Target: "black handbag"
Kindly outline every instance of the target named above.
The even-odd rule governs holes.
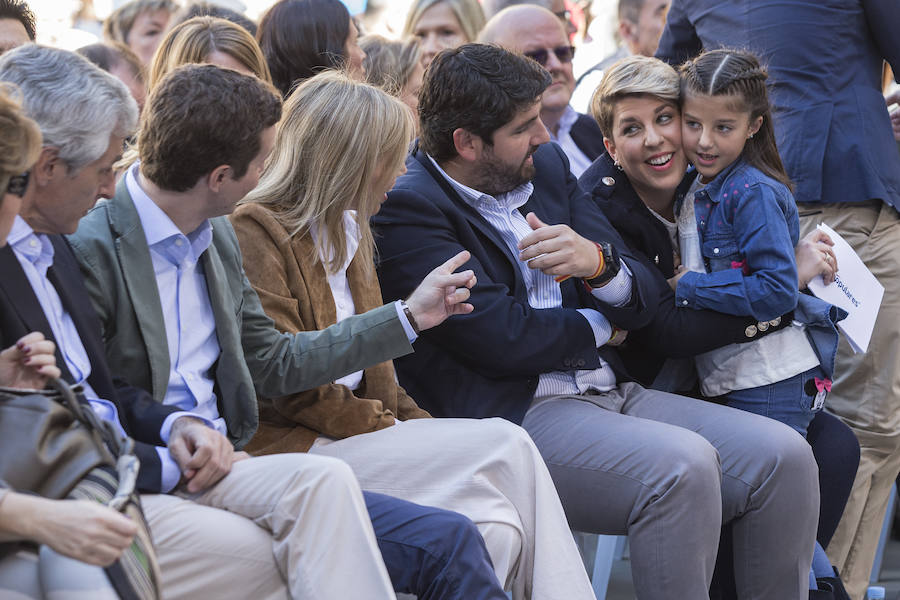
[[[139,462],[134,453],[134,441],[118,433],[112,424],[98,418],[86,401],[79,399],[80,387],[74,388],[59,380],[50,380],[51,390],[20,390],[0,387],[0,440],[4,449],[0,454],[0,480],[10,489],[53,499],[86,499],[100,502],[129,516],[139,527],[132,544],[117,561],[105,569],[113,587],[123,600],[159,600],[160,574],[150,535],[136,491]]]

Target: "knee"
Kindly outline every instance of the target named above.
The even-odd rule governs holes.
[[[721,466],[718,452],[707,440],[698,434],[687,430],[678,431],[678,437],[665,448],[659,450],[658,458],[666,462],[670,485],[693,490],[700,494],[710,495],[718,500],[721,483]]]
[[[811,491],[818,488],[818,468],[811,448],[808,442],[791,428],[776,421],[765,422],[766,430],[760,433],[759,442],[756,449],[758,463],[768,470],[768,477],[779,481],[779,485],[795,485],[798,489],[807,488]]]
[[[359,492],[359,484],[350,466],[342,460],[330,457],[299,453],[282,456],[290,456],[292,460],[289,465],[286,465],[281,474],[292,473],[295,482],[318,489],[348,489],[355,492]]]

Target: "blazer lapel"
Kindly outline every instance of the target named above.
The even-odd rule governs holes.
[[[414,154],[416,159],[430,175],[450,200],[458,206],[467,219],[483,236],[489,240],[502,252],[506,255],[512,265],[517,265],[518,257],[512,255],[509,249],[496,230],[477,210],[460,197],[459,193],[441,174],[434,166],[424,152],[419,151]]]
[[[151,257],[145,234],[123,178],[118,184],[115,198],[110,201],[109,218],[111,226],[118,236],[115,240],[116,251],[121,268],[123,278],[131,300],[150,364],[153,397],[161,402],[167,390],[170,367],[168,343],[156,279]]]
[[[215,245],[211,243],[205,252],[201,256],[210,304],[213,312],[217,334],[222,352],[229,342],[229,338],[240,340],[240,334],[235,326],[236,321],[233,303],[229,303],[224,295],[223,286],[227,279],[224,267]],[[213,222],[211,226],[215,229],[220,224]]]
[[[51,327],[34,292],[28,279],[11,247],[7,245],[0,249],[0,273],[4,274],[0,280],[0,288],[24,326],[26,332],[39,331],[47,338],[55,341]],[[63,370],[63,376],[71,380],[71,376],[68,372],[58,344],[55,352],[57,365]]]
[[[305,283],[314,325],[316,329],[324,329],[336,322],[336,308],[333,295],[327,282],[327,277],[324,267],[320,261],[311,259],[316,251],[315,245],[311,234],[302,235],[291,240],[292,250]],[[300,307],[301,315],[303,317],[303,307]]]

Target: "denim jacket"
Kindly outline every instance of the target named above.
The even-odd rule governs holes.
[[[794,247],[799,239],[799,217],[794,199],[788,188],[739,159],[694,196],[695,214],[707,273],[688,272],[677,284],[676,301],[679,306],[711,309],[738,315],[751,315],[760,321],[768,321],[795,309],[795,319],[808,326],[807,331],[825,372],[832,373],[838,338],[834,323],[845,316],[844,312],[816,298],[798,292]]]

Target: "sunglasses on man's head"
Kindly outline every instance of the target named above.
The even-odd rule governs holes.
[[[23,197],[27,188],[30,175],[30,171],[25,173],[11,177],[8,184],[6,192],[21,197]]]
[[[545,67],[549,58],[549,52],[552,51],[560,63],[568,63],[572,61],[575,51],[575,47],[566,45],[554,48],[551,50],[544,48],[522,53],[526,56],[534,60],[543,67]]]

